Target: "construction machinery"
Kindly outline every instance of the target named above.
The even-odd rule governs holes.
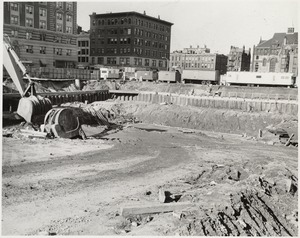
[[[69,138],[73,138],[78,136],[85,137],[84,133],[81,128],[81,125],[78,118],[70,108],[57,107],[53,108],[50,99],[37,95],[34,84],[25,67],[14,50],[8,36],[4,34],[3,47],[3,64],[18,90],[21,96],[17,110],[17,114],[24,118],[27,123],[34,123],[36,118],[44,117],[44,123],[41,127],[42,132],[44,132],[55,137]],[[28,85],[25,85],[24,78],[28,80]]]
[[[3,44],[3,63],[6,70],[10,76],[18,90],[21,96],[21,98],[18,105],[17,114],[24,118],[28,123],[32,123],[35,116],[45,115],[52,107],[51,101],[47,98],[44,98],[36,94],[36,89],[35,91],[34,83],[31,79],[25,67],[21,61],[11,45],[9,37],[6,35],[4,35]],[[29,82],[27,86],[22,78],[26,78]]]

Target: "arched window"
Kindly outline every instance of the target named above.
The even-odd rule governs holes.
[[[266,63],[267,61],[264,57],[262,65],[265,66],[266,66]]]
[[[128,18],[128,24],[131,24],[131,18]]]
[[[276,65],[277,61],[276,58],[272,58],[270,61],[269,73],[270,72],[275,72]]]

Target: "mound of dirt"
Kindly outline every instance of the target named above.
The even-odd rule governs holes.
[[[195,95],[199,96],[203,95],[207,95],[210,93],[208,92],[209,88],[210,87],[202,85],[182,84],[179,83],[175,84],[160,83],[154,82],[144,82],[138,81],[136,82],[126,82],[123,86],[122,84],[120,90],[137,91],[144,91],[161,92],[165,92],[178,94],[191,95]]]
[[[118,89],[118,85],[117,82],[109,81],[103,81],[91,80],[83,83],[84,85],[82,89],[82,91],[86,91],[103,90],[114,90]]]

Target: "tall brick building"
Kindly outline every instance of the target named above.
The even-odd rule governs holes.
[[[125,66],[150,69],[166,69],[169,57],[170,49],[170,45],[171,29],[172,23],[148,15],[135,12],[122,12],[118,13],[97,14],[93,13],[90,17],[90,49],[91,63],[109,66]]]
[[[260,40],[259,44],[253,47],[253,52],[252,71],[257,72],[286,72],[293,73],[296,77],[298,74],[298,33],[294,32],[294,28],[288,28],[287,33],[275,33],[271,39],[267,40]]]
[[[233,46],[231,46],[229,55],[228,56],[227,71],[250,71],[251,57],[251,47],[249,50],[245,50],[245,47],[241,48]]]
[[[11,43],[22,61],[26,62],[30,67],[63,67],[68,68],[75,67],[77,62],[77,7],[77,2],[4,2],[3,14],[4,16],[4,24],[3,29],[4,33],[10,37]]]

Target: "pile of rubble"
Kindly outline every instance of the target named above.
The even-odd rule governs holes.
[[[274,176],[274,168],[269,167],[262,169],[260,165],[246,168],[227,165],[215,164],[210,167],[203,168],[199,173],[192,174],[176,180],[147,192],[144,196],[150,197],[150,200],[154,200],[148,205],[122,208],[120,214],[124,217],[115,226],[116,234],[134,232],[138,226],[145,226],[149,221],[161,219],[166,212],[172,214],[173,219],[169,218],[172,223],[169,228],[162,231],[164,235],[196,236],[297,236],[298,228],[298,215],[297,204],[293,201],[297,200],[298,194],[298,179],[289,169],[283,168],[278,171],[276,176]],[[253,169],[262,172],[254,174]]]

